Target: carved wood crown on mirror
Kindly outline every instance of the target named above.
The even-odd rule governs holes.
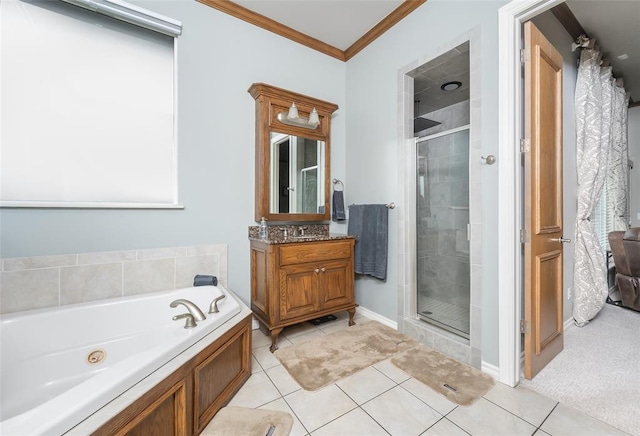
[[[254,83],[248,91],[256,103],[255,174],[255,219],[258,223],[264,216],[267,220],[281,222],[296,221],[309,222],[330,220],[329,200],[330,184],[330,126],[331,116],[339,107],[335,104],[262,83]],[[318,112],[319,124],[315,127],[303,127],[280,121],[277,116],[282,113],[287,114],[294,102],[301,118],[308,119],[314,108]]]

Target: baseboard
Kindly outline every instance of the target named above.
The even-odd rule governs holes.
[[[565,332],[570,328],[574,326],[575,326],[574,319],[575,318],[571,317],[565,321],[563,327]]]
[[[254,317],[252,319],[252,330],[260,329],[259,328],[259,324],[258,320]]]
[[[357,308],[357,312],[366,317],[397,330],[398,325],[397,322],[390,319],[370,310],[360,306]]]
[[[483,360],[482,362],[481,360],[481,370],[482,372],[492,376],[493,377],[497,380],[499,380],[499,367],[498,367]]]

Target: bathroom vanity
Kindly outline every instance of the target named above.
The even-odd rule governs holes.
[[[255,168],[255,221],[269,224],[267,238],[260,238],[257,225],[249,227],[251,259],[251,307],[264,333],[271,336],[271,351],[277,350],[277,340],[284,327],[341,311],[349,312],[349,325],[353,325],[356,304],[354,294],[354,239],[346,235],[330,235],[327,221],[331,219],[329,191],[330,171],[330,138],[331,116],[338,106],[332,103],[262,83],[254,83],[248,91],[255,100],[256,119]]]
[[[353,325],[356,305],[354,294],[354,238],[344,235],[316,235],[305,237],[283,237],[281,233],[272,232],[267,240],[261,240],[252,236],[250,227],[251,272],[251,309],[258,320],[262,331],[271,336],[271,351],[276,351],[278,337],[284,327],[342,311],[349,312],[349,325]]]

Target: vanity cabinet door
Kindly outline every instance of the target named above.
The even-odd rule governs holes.
[[[279,306],[280,310],[280,320],[286,320],[312,314],[318,310],[318,281],[319,267],[311,264],[287,265],[280,268],[280,290],[279,294],[280,302]]]
[[[318,294],[320,309],[327,309],[333,307],[342,306],[354,302],[353,275],[353,262],[346,260],[338,261],[324,262],[320,268],[318,287]]]

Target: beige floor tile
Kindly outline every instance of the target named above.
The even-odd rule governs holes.
[[[422,436],[466,436],[469,434],[463,430],[459,427],[454,424],[446,418],[443,418],[435,424],[422,434]]]
[[[293,418],[293,424],[292,429],[289,436],[304,436],[308,434],[307,430],[306,430],[297,417],[283,398],[278,399],[273,401],[258,408],[260,409],[273,410],[277,411],[286,412],[290,414]]]
[[[411,378],[408,374],[401,370],[399,368],[392,364],[390,359],[387,359],[378,363],[373,366],[378,370],[398,384],[403,382]]]
[[[297,344],[308,341],[312,339],[320,337],[326,335],[323,331],[314,327],[314,329],[307,332],[290,337],[286,338],[294,344]]]
[[[266,346],[255,348],[252,351],[253,355],[263,369],[267,369],[282,364],[274,355],[270,350],[270,345],[266,345]],[[278,341],[278,345],[279,349],[285,348],[292,345],[292,344],[288,339],[280,337]]]
[[[411,378],[401,384],[401,386],[442,415],[446,415],[458,406],[452,402],[444,396],[421,382],[413,378]]]
[[[343,392],[334,384],[317,391],[310,391],[300,390],[286,396],[285,400],[300,420],[307,430],[313,431],[354,409],[358,406]]]
[[[252,373],[263,371],[263,369],[259,363],[252,354],[252,360],[251,367]]]
[[[247,381],[231,400],[229,404],[231,406],[255,408],[281,397],[279,392],[265,373],[262,371],[251,375]]]
[[[626,435],[628,434],[600,421],[566,406],[559,404],[553,411],[540,428],[547,433],[556,436],[569,435],[592,436],[603,436]]]
[[[396,386],[396,383],[384,375],[373,367],[369,367],[335,383],[359,405],[368,401],[386,391]]]
[[[393,435],[418,435],[422,433],[440,419],[441,415],[411,394],[399,386],[397,386],[361,406],[366,412],[388,432]]]
[[[488,400],[511,412],[537,427],[541,424],[557,404],[557,402],[521,386],[512,388],[499,382],[497,382],[493,388],[483,396]]]
[[[448,414],[447,418],[455,424],[469,433],[479,435],[490,435],[494,436],[501,435],[509,436],[526,435],[532,435],[536,428],[527,422],[485,399],[481,398],[472,405],[467,407],[458,407]]]
[[[256,330],[252,330],[252,347],[253,349],[267,345],[271,345],[271,340],[270,336],[263,334],[261,330],[259,329],[254,329]]]
[[[296,381],[289,373],[283,365],[279,365],[274,367],[270,368],[265,371],[273,383],[282,395],[285,396],[302,388]]]
[[[349,327],[348,320],[344,319],[339,319],[329,323],[319,325],[319,329],[327,334],[332,333],[343,330]]]
[[[389,434],[368,415],[362,409],[357,408],[322,427],[312,433],[313,436],[385,436]]]

